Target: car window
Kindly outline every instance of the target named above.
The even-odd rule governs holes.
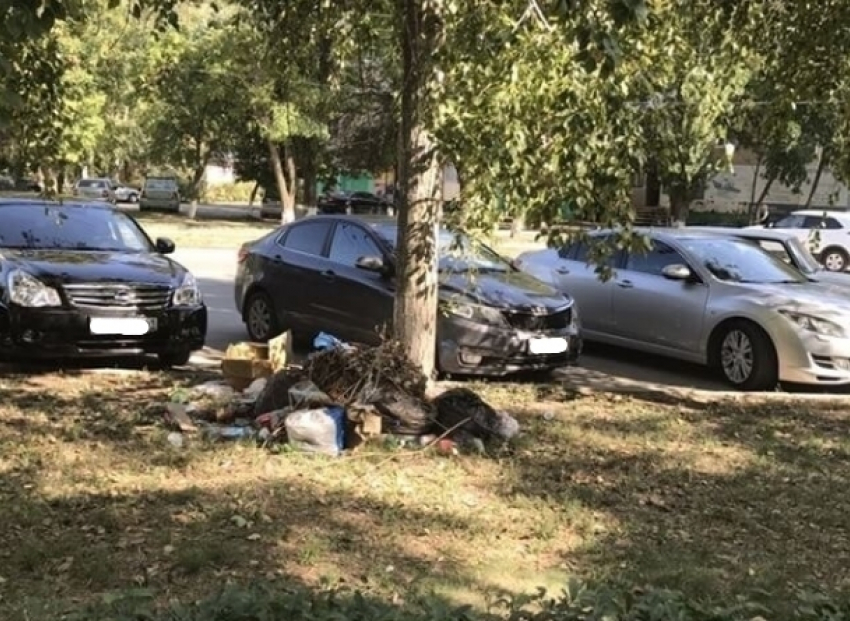
[[[805,228],[804,225],[805,217],[798,215],[791,215],[779,220],[775,225],[775,228],[785,228],[792,229]]]
[[[834,218],[825,218],[824,224],[826,229],[835,230],[843,228],[842,224]]]
[[[687,265],[686,261],[678,252],[668,245],[659,241],[653,240],[649,251],[645,253],[629,253],[626,265],[627,270],[648,274],[662,276],[662,270],[669,265],[680,264]]]
[[[803,228],[811,229],[815,229],[822,228],[824,223],[824,219],[820,216],[806,216],[803,223]]]
[[[341,223],[336,227],[330,248],[329,256],[330,260],[347,266],[354,267],[358,258],[366,256],[375,256],[382,257],[382,251],[364,228],[350,223]]]
[[[124,214],[108,210],[79,207],[72,208],[54,207],[34,208],[29,205],[11,205],[0,207],[0,248],[29,249],[62,249],[66,250],[146,252],[151,250],[149,240],[133,221]]]
[[[782,242],[775,240],[761,239],[748,240],[761,247],[761,248],[775,257],[790,265],[795,265],[789,253],[788,250]]]
[[[78,187],[83,188],[94,188],[101,187],[101,182],[97,180],[93,179],[83,179],[78,182]]]
[[[175,180],[166,178],[149,178],[145,180],[145,188],[156,190],[173,190],[177,188],[177,184]]]
[[[586,263],[591,260],[591,244],[585,241],[577,241],[562,249],[560,256],[565,259],[577,261],[577,262]],[[615,252],[608,257],[608,259],[604,264],[611,265],[616,263],[620,256],[620,252]],[[607,235],[594,236],[595,243],[600,244],[605,244],[610,237]]]
[[[327,236],[330,228],[330,223],[325,221],[317,222],[304,222],[293,226],[286,235],[283,241],[283,247],[287,249],[318,256],[322,254]]]

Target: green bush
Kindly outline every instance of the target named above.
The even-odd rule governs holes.
[[[723,226],[736,227],[748,226],[749,222],[748,213],[743,210],[729,212],[723,211],[711,210],[709,211],[691,211],[688,215],[687,224],[691,226],[712,226],[721,227]]]
[[[235,182],[237,183],[219,184],[205,187],[202,196],[202,201],[210,203],[247,203],[250,199],[255,184],[251,182]]]
[[[573,581],[558,597],[550,597],[543,591],[528,596],[507,596],[495,601],[485,610],[455,606],[436,596],[405,596],[399,605],[362,592],[336,588],[319,590],[253,587],[248,589],[230,587],[207,599],[190,603],[172,603],[158,610],[153,604],[153,595],[147,591],[139,590],[105,596],[100,603],[64,618],[70,621],[456,621],[752,621],[768,619],[803,621],[850,621],[850,601],[832,601],[824,596],[799,595],[791,608],[775,612],[758,603],[735,600],[726,606],[690,599],[681,593],[662,589],[628,589],[605,586],[595,588]]]

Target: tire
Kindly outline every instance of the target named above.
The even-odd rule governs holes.
[[[163,367],[168,368],[179,366],[185,366],[189,362],[192,353],[190,349],[165,353],[158,356],[160,362]]]
[[[778,361],[775,349],[769,337],[762,329],[752,322],[742,320],[731,322],[722,327],[721,331],[713,341],[713,360],[725,381],[741,391],[770,391],[776,388],[778,381]]]
[[[843,272],[847,269],[850,258],[845,250],[839,247],[829,247],[822,252],[820,258],[822,264],[827,271],[836,272]]]
[[[243,317],[249,337],[254,342],[264,343],[279,335],[282,331],[272,300],[265,292],[257,291],[249,296],[244,306]]]

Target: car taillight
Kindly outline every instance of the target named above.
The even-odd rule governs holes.
[[[237,260],[239,264],[244,263],[248,259],[249,253],[247,246],[244,245],[239,248]]]

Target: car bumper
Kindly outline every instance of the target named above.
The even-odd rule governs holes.
[[[32,309],[13,306],[0,308],[0,352],[8,357],[25,359],[78,358],[151,355],[175,353],[203,349],[207,330],[207,308],[202,305],[190,308],[174,308],[136,315],[124,313],[75,309]],[[100,335],[92,334],[90,326],[91,317],[107,318],[142,317],[156,320],[156,329],[142,336]]]
[[[164,209],[179,210],[180,204],[179,200],[173,199],[159,199],[147,197],[140,199],[139,205],[142,209],[146,208],[155,209]]]
[[[496,327],[482,324],[456,317],[442,317],[439,321],[437,352],[440,371],[447,374],[499,377],[522,372],[550,370],[576,364],[581,353],[583,343],[578,329],[574,324],[565,328],[536,333],[528,332],[508,327]],[[566,341],[566,352],[537,354],[530,352],[530,341],[540,337]]]
[[[782,321],[789,325],[783,325],[777,330],[775,325],[772,337],[778,353],[780,381],[784,383],[830,386],[850,386],[850,338],[828,337],[809,332],[803,332],[790,326],[790,322]]]

